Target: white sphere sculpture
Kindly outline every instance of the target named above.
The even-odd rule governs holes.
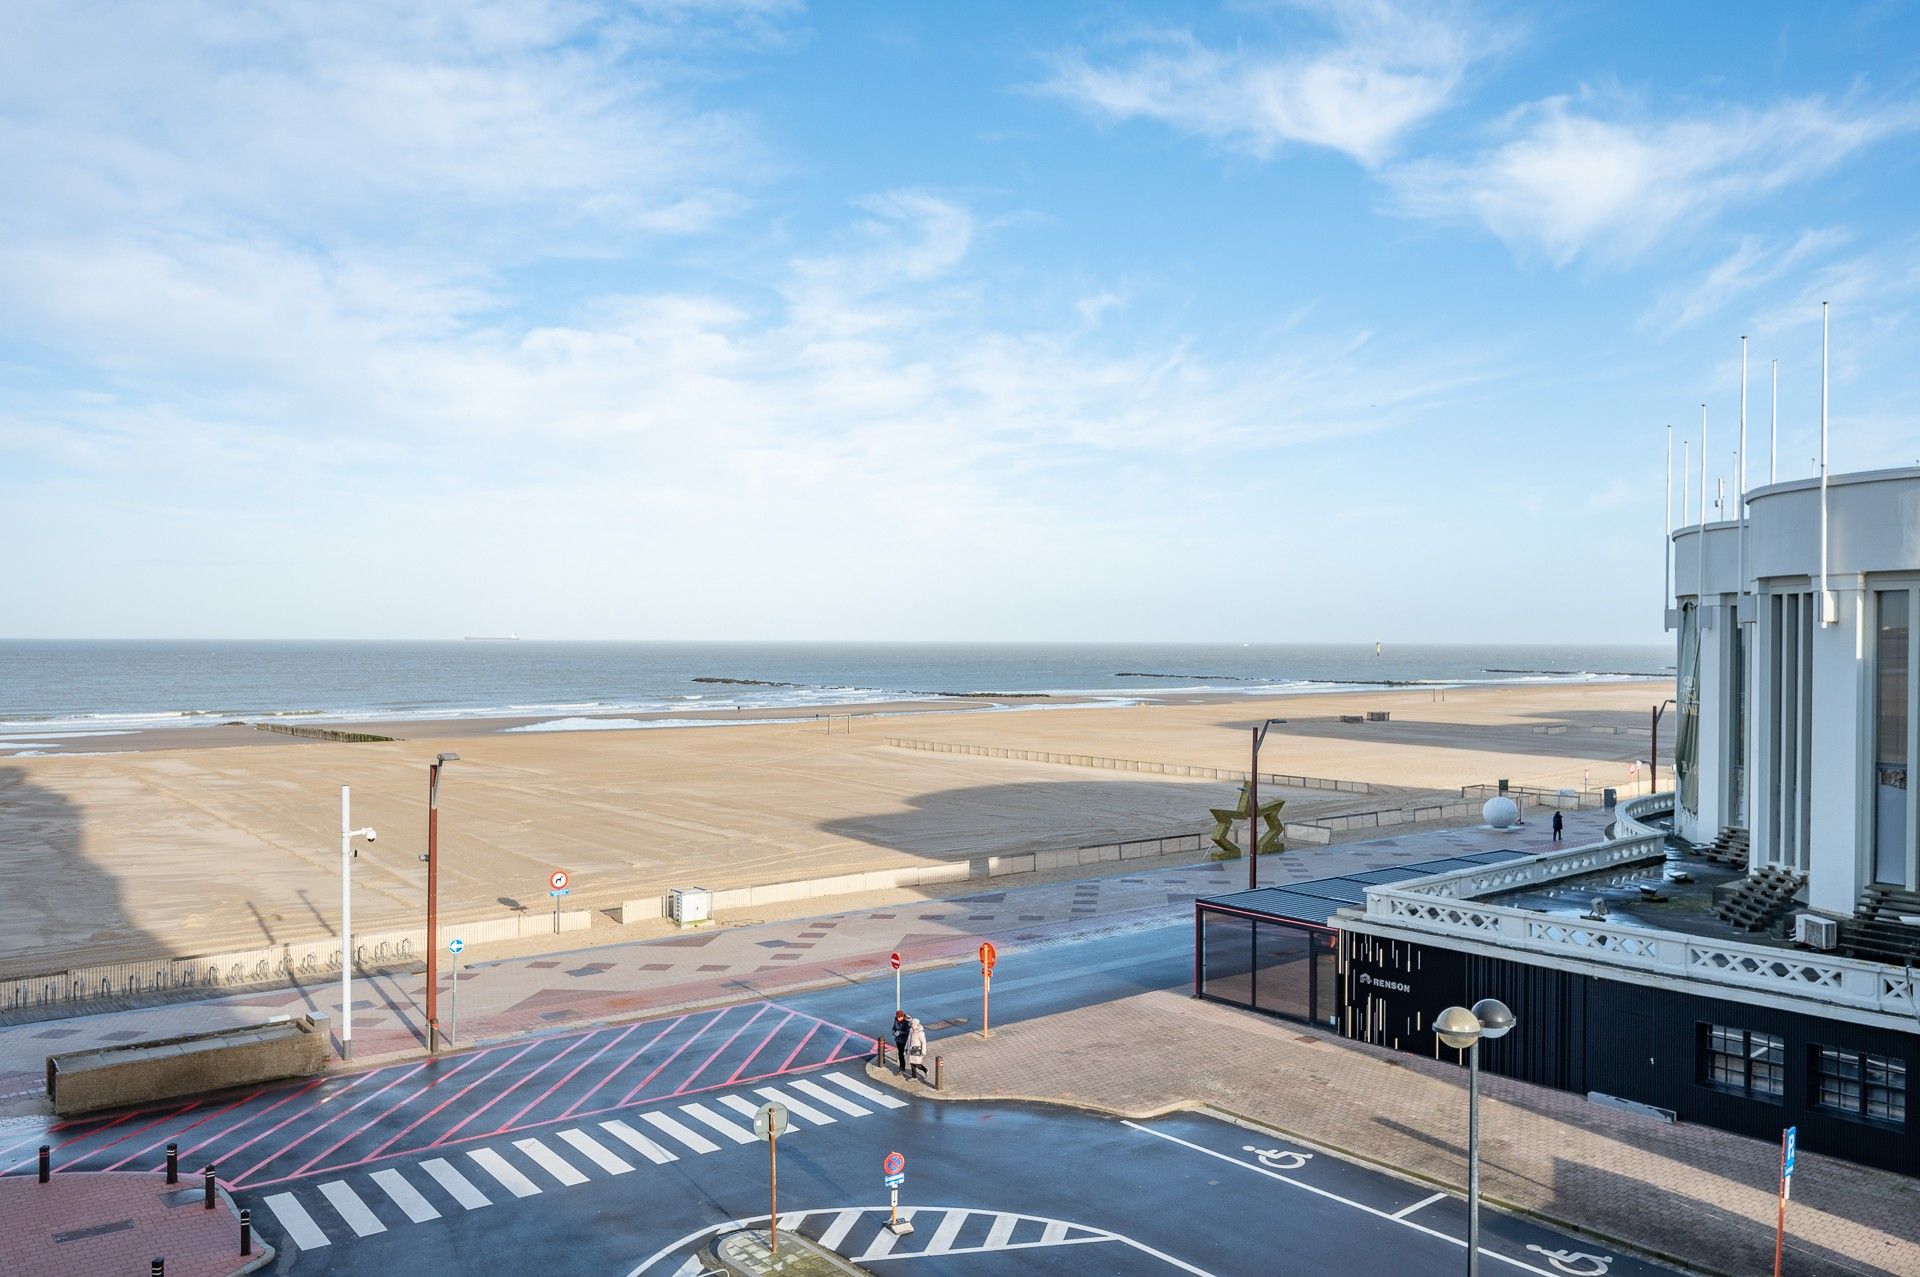
[[[1518,820],[1519,813],[1517,805],[1512,799],[1505,796],[1496,796],[1487,800],[1483,806],[1482,813],[1484,822],[1493,829],[1502,830],[1512,827]]]

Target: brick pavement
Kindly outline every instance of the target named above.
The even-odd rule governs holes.
[[[1411,1057],[1172,992],[1158,991],[995,1029],[990,1042],[970,1033],[935,1040],[933,1050],[944,1058],[945,1096],[956,1099],[1021,1099],[1068,1103],[1139,1118],[1204,1104],[1334,1151],[1345,1152],[1463,1193],[1466,1122],[1465,1072],[1453,1063]],[[1581,1096],[1482,1075],[1483,1190],[1488,1200],[1724,1277],[1755,1277],[1772,1271],[1778,1146],[1691,1124],[1669,1124],[1589,1103]],[[1796,1277],[1920,1274],[1920,1181],[1801,1151],[1790,1212],[1786,1272]]]
[[[238,1217],[230,1199],[220,1193],[214,1211],[204,1210],[202,1186],[183,1175],[180,1185],[167,1186],[164,1174],[116,1172],[56,1173],[46,1186],[30,1175],[0,1177],[0,1273],[53,1277],[97,1277],[101,1274],[146,1274],[155,1258],[164,1258],[167,1277],[227,1277],[263,1266],[273,1259],[273,1249],[256,1239],[252,1258],[240,1256]]]

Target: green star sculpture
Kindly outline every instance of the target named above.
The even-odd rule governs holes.
[[[1209,809],[1217,824],[1211,841],[1229,856],[1243,855],[1243,848],[1231,837],[1231,826],[1236,821],[1248,819],[1251,796],[1250,785],[1243,783],[1236,806],[1231,809]],[[1286,850],[1282,840],[1283,828],[1279,813],[1286,800],[1275,799],[1258,805],[1257,817],[1265,826],[1266,832],[1258,837],[1257,852],[1263,854]]]

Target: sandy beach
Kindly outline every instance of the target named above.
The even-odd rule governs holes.
[[[355,824],[373,824],[382,836],[355,864],[356,929],[417,925],[423,903],[426,764],[441,750],[458,751],[441,798],[443,916],[451,920],[547,906],[546,875],[557,867],[573,874],[572,906],[601,907],[679,886],[723,887],[1195,831],[1237,791],[1235,784],[899,747],[888,738],[1220,768],[1245,767],[1249,724],[1275,717],[1261,770],[1370,782],[1372,795],[1287,791],[1289,818],[1390,806],[1498,778],[1544,787],[1627,786],[1629,760],[1646,757],[1648,705],[1664,697],[1667,684],[1615,682],[1357,692],[1242,700],[1215,696],[1093,708],[867,706],[850,721],[801,710],[710,714],[729,725],[638,730],[516,731],[526,720],[355,724],[356,729],[405,739],[345,745],[215,725],[108,738],[75,754],[0,759],[0,975],[18,975],[131,957],[196,954],[335,934],[338,915],[338,786],[352,786]],[[1341,723],[1367,711],[1388,711],[1390,722]]]

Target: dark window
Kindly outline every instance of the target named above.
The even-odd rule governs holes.
[[[1784,1041],[1776,1035],[1703,1023],[1700,1028],[1700,1081],[1709,1086],[1765,1100],[1780,1101],[1784,1091]]]
[[[1847,1116],[1904,1125],[1906,1116],[1906,1064],[1899,1059],[1818,1046],[1814,1051],[1814,1101],[1817,1107],[1833,1110]]]

